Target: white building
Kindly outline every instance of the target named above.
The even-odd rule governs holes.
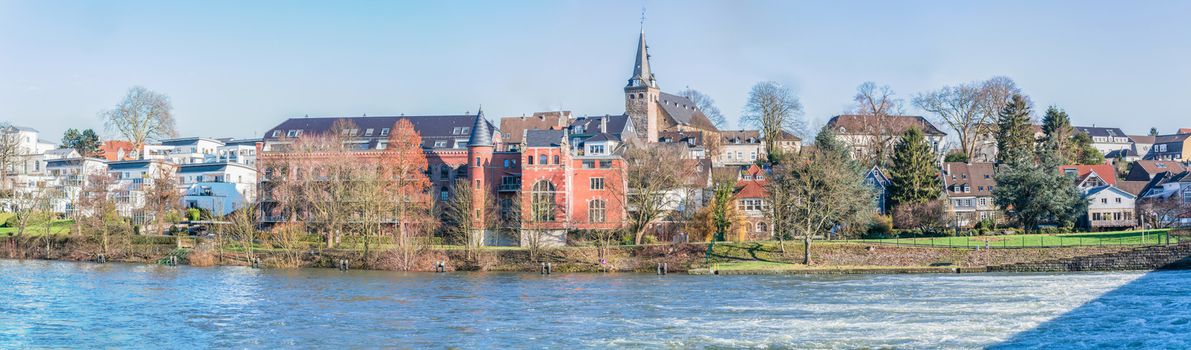
[[[1109,128],[1092,126],[1090,127],[1081,127],[1077,126],[1073,128],[1078,132],[1088,134],[1092,140],[1092,146],[1098,150],[1103,154],[1116,153],[1123,150],[1132,150],[1133,146],[1132,140],[1120,128]]]
[[[241,199],[251,201],[255,200],[255,192],[257,177],[256,168],[237,163],[222,162],[218,163],[184,164],[179,166],[177,170],[178,183],[181,190],[187,190],[198,184],[221,183],[231,184]]]
[[[1136,227],[1138,222],[1136,214],[1136,197],[1128,192],[1111,185],[1105,185],[1087,189],[1083,194],[1088,203],[1088,209],[1086,218],[1089,228],[1094,230],[1113,229],[1126,229]]]
[[[173,163],[158,159],[109,162],[107,169],[108,173],[116,179],[114,198],[116,202],[117,210],[122,216],[131,218],[134,225],[142,225],[152,221],[152,215],[145,210],[146,200],[146,193],[154,184],[155,177],[174,176],[177,166]]]
[[[82,189],[87,185],[90,176],[104,174],[108,167],[103,159],[75,157],[49,160],[46,166],[48,180],[47,184],[52,190],[56,191],[59,197],[52,201],[53,211],[69,216],[74,215]]]

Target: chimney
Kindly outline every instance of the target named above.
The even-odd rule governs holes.
[[[600,130],[602,133],[606,133],[607,131],[607,122],[608,118],[606,117],[602,118],[601,119]]]

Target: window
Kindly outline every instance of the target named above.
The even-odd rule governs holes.
[[[1093,219],[1094,221],[1098,221],[1101,220],[1101,213],[1093,213]]]
[[[556,155],[553,158],[553,164],[557,165],[560,164],[560,156]]]
[[[374,130],[373,128],[369,128],[365,130],[364,136],[372,136],[374,132]]]
[[[596,168],[596,161],[592,160],[583,160],[582,163],[582,167],[586,169]]]
[[[528,158],[527,156],[527,164],[532,165],[534,164],[534,158],[533,156],[529,156]]]
[[[595,223],[602,223],[606,221],[606,203],[602,200],[597,199],[591,201],[589,207],[589,213],[588,213],[590,222]]]
[[[281,136],[281,131],[279,130],[274,130],[272,133],[272,137],[276,138]]]
[[[987,200],[987,198],[980,198],[979,203],[982,206],[986,206],[988,205]]]
[[[287,137],[292,138],[299,137],[301,134],[301,130],[289,130],[286,135]]]
[[[554,210],[556,190],[555,186],[550,182],[546,180],[540,180],[533,185],[531,193],[531,207],[534,221],[545,222],[554,221],[555,217],[555,210]]]
[[[604,178],[600,177],[589,178],[590,185],[590,189],[595,190],[602,190],[606,187],[605,186]]]
[[[385,136],[389,135],[390,129],[388,128],[382,128],[380,132],[380,136]]]
[[[594,154],[604,154],[604,146],[602,145],[591,145],[593,146],[589,146],[589,153]]]
[[[448,179],[449,177],[450,171],[450,167],[449,167],[445,165],[441,165],[440,168],[440,174],[439,178],[442,179]]]
[[[443,187],[440,191],[440,200],[445,201],[449,199],[449,190],[445,187]]]
[[[539,158],[539,164],[542,165],[548,165],[548,160],[549,160],[547,155],[541,155]]]
[[[767,232],[767,226],[765,223],[761,222],[759,222],[756,227],[756,231],[760,233],[764,233]]]
[[[1103,204],[1107,204],[1107,198],[1101,198],[1101,203]]]
[[[505,160],[503,160],[503,168],[510,168],[512,163],[512,161],[507,159]]]
[[[1115,198],[1115,203],[1122,203],[1122,199],[1120,198]]]
[[[763,210],[763,200],[754,198],[752,199],[741,199],[738,205],[740,210],[746,211],[750,211],[754,212]]]
[[[436,148],[443,148],[447,146],[447,141],[445,140],[436,140],[433,147]]]

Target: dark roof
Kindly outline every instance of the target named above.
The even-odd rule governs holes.
[[[482,110],[475,118],[469,138],[468,146],[493,146],[492,134],[493,132],[490,124],[483,115]]]
[[[1160,173],[1165,172],[1180,173],[1187,169],[1179,162],[1175,161],[1145,160],[1139,160],[1130,164],[1129,171],[1125,179],[1139,181],[1145,180],[1148,181]]]
[[[236,166],[251,169],[249,166],[237,163],[219,162],[221,163],[208,163],[186,164],[179,165],[178,173],[182,173],[205,172],[221,170],[231,166]]]
[[[947,135],[922,116],[879,116],[857,115],[837,115],[828,121],[827,126],[839,134],[874,134],[882,127],[890,134],[901,134],[913,126],[919,128],[929,136],[943,136]]]
[[[1122,190],[1127,192],[1135,196],[1140,196],[1147,187],[1147,186],[1150,181],[1119,181],[1117,186]]]
[[[697,107],[695,103],[685,97],[665,93],[661,93],[658,103],[662,107],[661,109],[671,120],[680,125],[684,125],[693,126],[700,129],[714,131],[718,130],[706,115]]]
[[[644,31],[639,34],[639,40],[635,60],[633,73],[628,80],[626,88],[650,86],[651,87],[657,87],[655,78],[650,69],[649,62],[648,45],[647,47]]]
[[[205,140],[219,143],[223,143],[223,141],[211,138],[199,137],[186,137],[184,138],[178,138],[162,140],[160,142],[161,145],[173,146],[186,145],[194,144],[201,140]]]
[[[1074,128],[1076,131],[1085,133],[1093,137],[1130,137],[1123,132],[1120,128],[1098,127],[1089,127],[1075,126]]]
[[[961,162],[945,162],[942,171],[944,187],[948,195],[963,196],[992,196],[992,192],[993,188],[996,184],[995,177],[995,163],[973,163],[969,164]],[[968,192],[962,192],[963,186],[968,185]]]
[[[609,133],[601,133],[584,140],[585,142],[606,141],[620,141],[620,138],[616,135]]]
[[[247,145],[254,146],[258,142],[263,140],[260,138],[254,138],[252,139],[231,139],[223,140],[225,145],[229,146],[240,145]]]
[[[594,134],[602,132],[620,135],[626,132],[627,126],[629,122],[629,116],[621,115],[585,116],[574,119],[568,125],[569,131],[573,134]],[[602,130],[601,127],[606,120],[607,125]],[[582,133],[578,132],[582,128]]]
[[[427,116],[333,117],[301,118],[291,118],[272,128],[265,133],[264,140],[277,140],[285,137],[287,130],[302,130],[302,135],[310,135],[323,134],[331,131],[332,126],[336,121],[345,120],[355,124],[359,131],[354,140],[369,140],[370,147],[375,147],[378,140],[387,140],[389,135],[381,135],[382,129],[392,129],[401,119],[408,120],[423,139],[423,148],[456,148],[455,141],[459,139],[470,139],[470,131],[478,114]],[[374,129],[373,135],[365,136],[366,129]],[[446,141],[442,147],[434,147],[437,141]],[[281,131],[277,137],[273,136],[274,131]]]
[[[704,146],[704,133],[697,131],[660,131],[658,137],[658,142],[671,143],[684,143],[689,146]]]
[[[723,130],[719,132],[722,141],[726,144],[759,144],[762,142],[760,132],[757,130]]]
[[[1131,156],[1137,156],[1132,149],[1120,149],[1118,150],[1114,150],[1104,154],[1105,159],[1125,158]]]
[[[565,132],[561,130],[526,130],[526,147],[557,147],[562,145]]]
[[[113,170],[134,169],[138,168],[147,167],[154,160],[131,160],[127,161],[108,162],[108,170]]]

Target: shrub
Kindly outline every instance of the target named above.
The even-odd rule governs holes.
[[[18,225],[17,218],[14,214],[5,219],[1,225],[0,223],[0,227],[9,228],[15,227]]]
[[[199,209],[195,208],[189,208],[186,212],[186,217],[191,221],[197,221],[201,219],[201,213],[202,213]]]
[[[874,215],[864,238],[869,239],[889,238],[893,236],[894,231],[891,217],[886,215]]]

